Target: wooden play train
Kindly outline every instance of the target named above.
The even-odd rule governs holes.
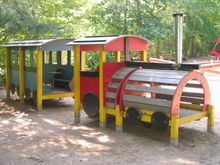
[[[36,101],[38,110],[42,108],[42,101],[48,99],[68,97],[74,97],[74,111],[75,123],[80,123],[80,112],[83,108],[88,116],[93,117],[99,116],[99,121],[100,127],[105,128],[107,120],[107,115],[115,116],[115,125],[117,131],[122,131],[124,118],[134,124],[140,122],[144,122],[151,123],[153,128],[160,130],[170,129],[170,142],[174,145],[178,145],[178,137],[179,127],[184,124],[206,117],[208,118],[208,130],[213,132],[214,120],[214,112],[213,107],[210,103],[210,93],[208,84],[203,74],[198,71],[200,66],[195,64],[168,64],[147,62],[147,56],[149,41],[144,38],[132,35],[113,35],[111,36],[90,36],[84,37],[74,40],[66,40],[58,39],[10,42],[4,45],[6,48],[6,69],[7,73],[6,78],[7,97],[10,98],[10,94],[16,91],[22,103],[26,99],[33,97]],[[98,57],[98,68],[92,71],[86,69],[86,54],[92,52]],[[135,54],[139,56],[139,61],[131,61],[131,54]],[[108,55],[115,54],[115,61],[106,61]],[[121,62],[121,56],[125,58]]]

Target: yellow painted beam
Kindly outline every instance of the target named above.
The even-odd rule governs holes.
[[[115,109],[111,109],[107,108],[105,109],[106,113],[107,114],[115,116],[116,110]]]
[[[67,93],[63,93],[49,94],[43,94],[42,96],[42,100],[46,100],[58,98],[73,97],[74,97],[74,92],[65,92]]]
[[[121,112],[120,111],[119,105],[116,105],[116,114],[115,112],[116,116],[115,114],[116,120],[115,118],[116,131],[118,132],[122,132],[123,122],[123,116]]]
[[[24,79],[24,65],[25,61],[24,56],[24,52],[23,48],[20,47],[19,50],[19,82],[20,98],[20,102],[23,103],[24,103],[24,88],[25,84]]]
[[[141,51],[141,61],[147,61],[147,51]]]
[[[215,113],[214,110],[214,106],[210,105],[208,105],[208,122],[207,131],[210,132],[214,132],[214,117]]]
[[[151,115],[146,115],[142,114],[141,117],[141,121],[151,123]]]
[[[180,106],[181,108],[185,108],[195,110],[202,111],[203,108],[204,107],[196,104],[187,104],[181,103]]]
[[[7,47],[5,51],[5,58],[6,72],[6,87],[7,99],[10,99],[10,88],[11,84],[10,73],[10,49]]]
[[[74,96],[75,94],[74,103],[74,114],[75,122],[77,125],[80,121],[80,46],[78,45],[76,45],[73,47],[74,51],[74,89],[73,87],[74,91]]]
[[[86,53],[87,52],[83,51],[81,53],[81,70],[84,71],[86,70]]]
[[[115,60],[116,62],[120,62],[121,60],[121,52],[120,51],[116,51],[115,54]]]
[[[179,116],[171,115],[170,124],[170,144],[176,146],[178,145],[179,127]]]
[[[37,109],[40,110],[42,109],[42,83],[43,85],[42,78],[42,57],[43,59],[42,54],[42,52],[40,48],[38,48],[37,51],[37,58],[36,56],[37,60]]]
[[[179,125],[182,125],[190,122],[195,121],[208,116],[208,113],[206,112],[198,112],[198,113],[188,116],[180,118],[179,121]]]
[[[103,73],[103,64],[106,60],[106,51],[105,53],[103,45],[100,45],[99,48],[99,124],[101,128],[105,128],[106,126],[106,113],[104,105],[104,93],[103,88],[104,90]]]

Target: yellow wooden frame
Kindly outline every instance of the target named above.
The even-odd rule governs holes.
[[[207,131],[210,132],[214,132],[214,114],[215,116],[214,106],[210,105],[208,105],[208,120]]]
[[[116,51],[115,54],[115,62],[121,62],[121,52],[120,51]]]
[[[141,56],[141,61],[146,62],[147,60],[147,51],[141,51],[141,55],[140,58]]]
[[[104,47],[105,46],[101,45],[99,47],[99,124],[101,128],[105,128],[106,126],[106,113],[104,105],[104,92],[103,88],[104,90],[103,77],[104,79],[103,74],[103,64],[106,60],[106,52],[104,51]]]
[[[180,104],[186,108],[189,108],[193,110],[197,111],[197,113],[192,115],[183,117],[167,114],[168,118],[169,116],[170,135],[170,143],[175,146],[179,145],[178,144],[179,127],[184,124],[201,119],[207,117],[208,119],[207,129],[209,132],[213,132],[214,131],[213,126],[214,128],[214,107],[211,105],[207,105],[208,107],[208,111],[202,111],[202,106],[191,104]],[[124,113],[120,112],[119,106],[117,104],[115,108],[116,109],[106,108],[105,111],[106,114],[115,116],[115,118],[116,130],[121,132],[122,131],[123,121],[123,116],[125,119],[127,110],[130,107],[126,107]],[[140,109],[139,109],[141,116],[141,121],[151,123],[151,117],[154,112],[156,112],[154,110]]]
[[[73,97],[74,97],[74,92],[64,92],[66,93],[62,93],[48,94],[43,94],[42,96],[42,100],[46,100],[58,98]]]
[[[37,109],[40,110],[42,109],[42,88],[43,90],[42,83],[43,83],[42,80],[42,52],[40,48],[37,48]]]
[[[75,96],[74,99],[74,112],[75,122],[77,125],[80,121],[80,46],[78,45],[76,45],[73,47],[74,51],[74,89],[73,87]]]
[[[86,52],[85,51],[81,51],[81,70],[84,71],[86,70]]]
[[[122,132],[123,124],[123,113],[121,113],[119,105],[116,105],[115,114],[115,121],[116,131],[118,132]]]
[[[25,61],[24,52],[23,48],[20,47],[19,50],[19,85],[20,89],[19,87],[20,93],[20,102],[23,103],[24,103],[24,90],[25,90],[24,88],[25,86],[24,82],[25,84],[24,79],[24,67],[25,63],[24,65]]]

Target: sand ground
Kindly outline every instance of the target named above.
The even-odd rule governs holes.
[[[30,105],[21,105],[18,100],[5,101],[5,89],[0,89],[0,165],[33,165],[37,164],[48,165],[58,165],[62,164],[66,165],[85,164],[150,164],[154,165],[159,164],[182,164],[191,165],[204,164],[209,165],[220,164],[220,103],[219,98],[220,94],[220,78],[213,76],[208,76],[212,97],[212,104],[214,104],[216,110],[215,125],[215,134],[207,133],[207,120],[205,119],[187,124],[180,128],[179,147],[174,147],[169,145],[169,133],[165,132],[161,133],[145,127],[141,123],[140,125],[132,126],[125,124],[123,133],[118,133],[114,131],[114,119],[109,118],[108,121],[107,129],[99,129],[97,119],[88,118],[82,111],[81,125],[74,125],[73,114],[73,99],[55,100],[44,102],[42,111],[37,111]]]

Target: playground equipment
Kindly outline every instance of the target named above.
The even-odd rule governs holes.
[[[193,64],[180,64],[176,65],[172,64],[137,62],[130,62],[129,57],[134,51],[139,52],[140,55],[146,59],[146,57],[149,41],[143,38],[137,36],[121,35],[117,36],[91,36],[78,39],[67,44],[74,46],[74,86],[75,102],[74,107],[75,123],[80,123],[80,112],[81,106],[90,117],[99,116],[99,121],[100,127],[105,128],[106,124],[107,115],[111,115],[115,117],[115,125],[117,131],[122,131],[123,122],[123,118],[133,123],[142,122],[151,123],[153,128],[163,130],[170,127],[170,142],[174,145],[178,145],[178,137],[179,127],[184,124],[206,117],[208,117],[208,130],[213,132],[214,120],[214,112],[213,108],[210,104],[210,94],[207,82],[202,73],[193,70],[199,69],[199,65]],[[82,71],[80,65],[80,58],[82,52],[98,52],[99,60],[99,70],[95,72]],[[106,55],[109,52],[123,52],[125,58],[125,62],[106,62]]]
[[[213,49],[208,53],[215,56],[217,60],[220,60],[220,52],[219,48],[216,47],[219,47],[220,42],[220,38],[219,36],[216,40],[216,42]]]
[[[71,51],[72,47],[65,44],[71,41],[71,39],[43,39],[41,40],[33,40],[15,41],[7,43],[1,46],[6,48],[6,78],[7,98],[10,99],[10,93],[15,94],[15,91],[19,97],[21,102],[24,103],[24,98],[28,99],[32,97],[37,104],[37,109],[42,109],[42,100],[45,100],[54,98],[73,97],[74,93],[69,90],[69,82],[73,76],[73,68],[71,60]]]
[[[199,70],[202,65],[198,64],[182,64],[182,32],[183,14],[174,14],[175,20],[179,25],[176,25],[176,34],[177,38],[176,51],[176,63],[162,60],[150,59],[152,62],[148,62],[147,54],[149,42],[147,39],[133,35],[92,36],[83,37],[73,41],[57,39],[10,42],[2,46],[6,47],[6,68],[7,74],[6,78],[7,94],[7,98],[10,98],[10,89],[14,94],[15,90],[20,97],[21,102],[24,102],[24,96],[27,98],[32,97],[37,100],[37,109],[42,109],[42,100],[74,96],[75,100],[74,105],[74,111],[75,123],[80,123],[80,109],[83,108],[88,116],[92,117],[99,116],[99,124],[101,128],[106,128],[107,115],[111,115],[115,117],[115,125],[116,131],[122,132],[123,123],[123,119],[127,120],[134,124],[140,122],[150,123],[152,127],[158,130],[165,130],[169,128],[170,132],[170,143],[174,145],[178,145],[178,139],[179,127],[184,124],[206,117],[208,118],[208,131],[213,131],[214,121],[214,111],[213,107],[210,103],[210,93],[207,81],[203,75]],[[91,52],[99,59],[97,68],[93,70],[89,70],[86,66],[86,55]],[[74,50],[74,72],[71,63],[71,51],[72,45]],[[115,62],[107,61],[107,57],[111,55],[115,56]],[[63,59],[63,50],[66,50],[66,60]],[[125,61],[120,61],[123,55]],[[62,66],[63,60],[67,65]],[[140,61],[133,62],[134,58]],[[71,91],[67,88],[69,83]],[[52,51],[55,51],[55,59]],[[156,61],[160,63],[153,63]],[[135,55],[135,58],[131,57]]]

